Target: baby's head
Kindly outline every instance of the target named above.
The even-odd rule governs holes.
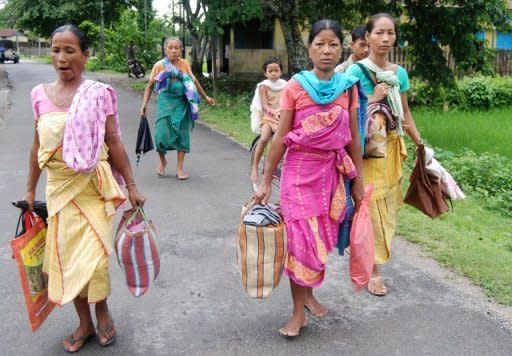
[[[264,76],[268,79],[272,81],[276,81],[281,78],[283,68],[282,67],[281,61],[277,57],[271,56],[266,59],[266,60],[263,65],[263,70]]]

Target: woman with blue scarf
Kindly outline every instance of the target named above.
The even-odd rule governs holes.
[[[181,58],[182,44],[178,38],[172,37],[166,40],[164,45],[166,57],[156,63],[153,67],[150,78],[145,90],[140,115],[146,117],[146,108],[153,90],[158,93],[157,106],[157,115],[155,129],[155,144],[160,160],[160,164],[156,171],[158,176],[164,176],[167,163],[165,156],[166,152],[172,150],[177,150],[177,162],[176,177],[181,180],[186,180],[189,176],[183,170],[185,154],[190,152],[190,132],[194,126],[194,122],[198,117],[199,93],[211,106],[215,105],[215,100],[208,96],[193,74],[187,61]]]
[[[314,68],[310,71],[302,71],[290,80],[281,95],[281,118],[270,149],[269,159],[263,179],[254,197],[257,203],[266,203],[271,195],[272,173],[286,150],[282,168],[280,192],[281,209],[286,227],[288,242],[288,253],[283,272],[290,278],[291,291],[293,302],[293,314],[287,324],[278,331],[283,335],[289,337],[297,336],[306,322],[305,308],[315,317],[321,317],[327,314],[328,309],[317,301],[313,294],[313,288],[320,286],[324,279],[328,253],[337,245],[339,227],[347,212],[347,203],[351,198],[346,193],[344,181],[351,180],[351,192],[357,209],[364,194],[361,177],[362,159],[357,110],[359,105],[357,79],[333,71],[340,59],[342,38],[340,25],[334,20],[321,20],[313,24],[309,39],[308,52]]]

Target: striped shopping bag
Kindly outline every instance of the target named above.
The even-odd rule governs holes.
[[[127,285],[129,290],[135,297],[139,297],[147,291],[152,281],[156,279],[159,273],[160,267],[159,252],[156,232],[153,224],[147,217],[141,207],[125,211],[118,228],[115,241],[115,248],[118,261],[125,274]]]
[[[282,222],[277,225],[257,226],[248,225],[240,222],[237,241],[237,257],[240,270],[243,287],[251,297],[261,299],[266,297],[278,286],[284,266],[287,253],[287,238],[285,226]],[[243,210],[248,210],[246,205]]]

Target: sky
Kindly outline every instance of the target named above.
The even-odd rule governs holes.
[[[169,7],[172,1],[170,0],[153,0],[153,6],[156,10],[158,14],[158,16],[162,16],[168,13],[169,11]]]

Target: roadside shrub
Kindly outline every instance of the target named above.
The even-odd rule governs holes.
[[[410,83],[410,87],[408,95],[408,99],[409,103],[412,107],[420,107],[441,108],[443,103],[442,93],[436,90],[426,82],[418,79],[411,79]]]
[[[512,105],[512,77],[508,76],[506,77],[500,77],[492,78],[492,86],[494,90],[495,96],[494,103],[493,101],[493,106],[499,107],[502,106]]]
[[[457,81],[455,88],[440,88],[435,90],[424,81],[414,78],[410,82],[410,88],[408,96],[409,104],[413,107],[427,107],[435,109],[448,108],[472,109],[487,110],[491,108],[508,106],[512,105],[512,77],[508,76],[501,77],[499,76],[495,77],[481,76],[469,77]]]
[[[481,76],[477,76],[462,80],[461,89],[466,99],[466,103],[469,107],[474,108],[488,109],[494,106],[495,95],[495,91],[491,83],[490,78]]]
[[[476,194],[482,198],[483,203],[486,207],[497,211],[506,216],[512,217],[512,163],[504,157],[500,155],[487,153],[479,154],[467,149],[460,153],[456,154],[436,148],[436,157],[441,163],[450,173],[459,184],[464,191]]]
[[[101,63],[98,57],[90,57],[87,61],[86,68],[87,70],[92,71],[96,71],[104,68],[101,64]]]
[[[457,86],[453,88],[434,88],[427,83],[418,79],[412,79],[410,82],[410,88],[408,96],[409,103],[411,107],[426,107],[434,109],[440,109],[448,105],[448,108],[455,107],[461,107],[465,106],[465,99],[464,94]]]

